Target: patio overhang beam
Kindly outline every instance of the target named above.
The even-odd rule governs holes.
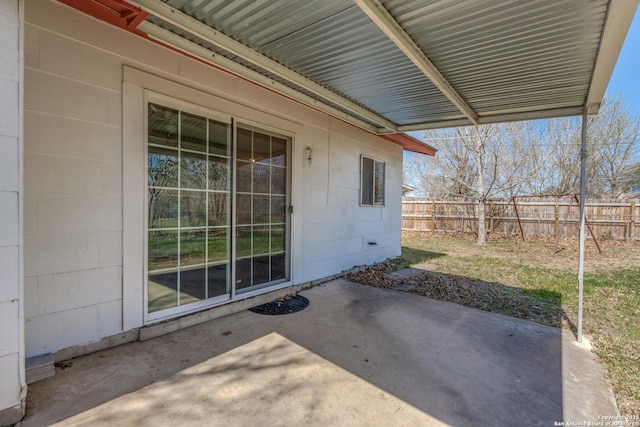
[[[378,0],[353,0],[356,4],[385,34],[418,68],[464,115],[470,124],[478,124],[478,116],[472,108],[454,88],[438,69],[395,19]]]
[[[131,0],[130,3],[155,16],[185,31],[259,67],[340,107],[357,116],[364,118],[378,126],[366,125],[366,129],[376,133],[385,132],[397,132],[397,125],[390,121],[318,84],[218,31],[159,0]],[[321,102],[288,87],[287,95],[303,103],[331,114],[336,115],[323,107],[330,107]],[[257,73],[243,66],[234,66],[234,72],[254,81]],[[361,127],[364,122],[348,114],[340,112],[339,118]],[[221,61],[221,57],[203,47],[206,51],[207,62]],[[169,31],[164,32],[156,31],[155,37],[162,42],[170,42],[163,39]],[[137,28],[142,31],[151,28],[148,22],[144,22]],[[205,51],[197,56],[205,56]],[[286,85],[280,85],[279,90]],[[177,39],[172,39],[171,44]]]
[[[515,121],[534,120],[581,115],[583,110],[582,106],[578,107],[572,107],[544,110],[511,113],[492,115],[478,118],[476,124],[487,124],[509,122]],[[474,125],[467,119],[454,120],[431,122],[408,125],[398,126],[398,132],[404,132],[437,129],[443,128]]]
[[[609,5],[595,64],[588,93],[585,101],[585,105],[587,114],[595,114],[598,112],[607,87],[625,38],[634,16],[638,3],[635,1],[612,0]]]
[[[136,29],[139,24],[144,21],[148,14],[120,0],[96,0],[92,1],[80,0],[59,0],[60,2],[111,24],[134,33],[140,36],[145,36]]]
[[[386,140],[394,143],[401,146],[405,150],[413,152],[427,155],[434,156],[438,150],[435,148],[404,133],[391,133],[379,135],[380,137]]]

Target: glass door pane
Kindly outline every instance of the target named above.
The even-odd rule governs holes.
[[[148,273],[148,312],[152,313],[201,301],[230,293],[231,183],[231,125],[205,117],[153,103],[148,103],[148,201],[147,267]]]
[[[288,217],[286,213],[288,200],[288,156],[290,140],[261,131],[238,127],[237,131],[236,180],[236,228],[235,232],[236,246],[236,290],[240,292],[286,281],[288,277]]]

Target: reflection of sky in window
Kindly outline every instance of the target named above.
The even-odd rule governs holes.
[[[173,187],[177,187],[177,152],[160,148],[150,147],[148,158],[148,183],[150,186]]]

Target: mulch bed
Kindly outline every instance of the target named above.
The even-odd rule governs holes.
[[[567,317],[559,305],[541,301],[525,293],[519,289],[467,277],[434,272],[426,272],[410,279],[394,280],[383,276],[393,270],[398,263],[397,259],[391,259],[365,268],[357,272],[347,274],[346,278],[351,281],[375,287],[388,289],[401,284],[413,286],[411,293],[443,301],[455,303],[469,307],[506,315],[555,327],[562,327]]]

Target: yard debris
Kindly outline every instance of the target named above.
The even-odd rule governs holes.
[[[73,361],[69,360],[64,360],[66,361],[62,361],[54,363],[54,366],[64,370],[73,366]]]
[[[411,293],[439,300],[446,301],[486,311],[497,313],[556,327],[562,327],[567,318],[559,304],[541,301],[527,294],[522,290],[495,283],[467,277],[428,271],[413,277],[393,280],[385,276],[397,266],[405,264],[405,260],[400,257],[384,261],[346,276],[347,280],[375,287],[389,289],[404,285],[413,287]]]
[[[406,261],[400,257],[395,258],[390,258],[382,262],[370,266],[357,268],[356,272],[351,272],[346,275],[346,279],[354,282],[368,285],[380,288],[390,288],[398,284],[398,280],[386,278],[385,275],[393,271],[397,271],[399,266],[403,266]]]

